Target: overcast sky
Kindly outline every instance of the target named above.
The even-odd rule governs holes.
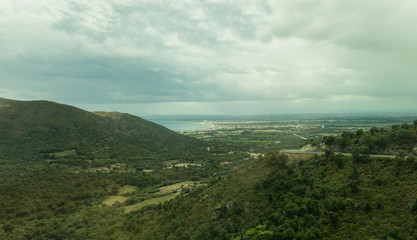
[[[230,114],[237,115],[291,113],[340,112],[417,111],[417,1],[413,0],[178,0],[71,0],[64,1],[47,0],[0,0],[0,97],[23,100],[44,99],[77,106],[89,110],[101,110],[127,112],[138,115],[179,114]]]

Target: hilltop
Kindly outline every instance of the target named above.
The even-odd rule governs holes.
[[[338,135],[330,135],[318,140],[313,140],[305,144],[302,149],[307,151],[326,150],[331,150],[337,152],[352,152],[352,154],[396,154],[399,152],[402,154],[406,154],[417,155],[417,120],[413,120],[413,124],[405,123],[396,125],[392,125],[390,129],[373,127],[366,131],[359,129],[353,132],[346,131]]]
[[[48,101],[17,101],[5,99],[0,99],[0,159],[17,161],[18,160],[32,160],[65,158],[66,159],[117,159],[127,161],[141,160],[145,159],[149,160],[161,158],[185,158],[192,153],[200,150],[201,143],[194,139],[181,135],[166,128],[133,115],[114,112],[110,113],[102,112],[89,112],[75,107]]]

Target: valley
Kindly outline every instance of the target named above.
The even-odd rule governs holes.
[[[261,239],[411,239],[416,236],[417,183],[414,179],[417,173],[416,154],[417,135],[414,115],[350,116],[268,116],[239,119],[213,119],[209,121],[215,128],[176,132],[134,116],[117,113],[92,113],[71,107],[50,102],[18,102],[4,99],[0,112],[0,239]]]
[[[417,240],[417,37],[415,25],[417,21],[417,0],[382,1],[204,0],[169,1],[139,0],[71,1],[0,0],[0,240]]]

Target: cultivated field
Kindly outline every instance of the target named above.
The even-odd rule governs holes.
[[[114,195],[116,196],[111,196],[107,198],[103,201],[103,205],[111,206],[118,202],[121,203],[123,203],[129,198],[124,196]]]
[[[134,186],[131,186],[127,185],[118,189],[118,194],[116,195],[111,196],[105,199],[102,204],[104,205],[111,206],[117,202],[122,203],[124,203],[130,197],[126,196],[123,195],[125,195],[133,193],[133,192],[138,189]]]
[[[158,192],[151,194],[156,197],[154,197],[150,199],[145,200],[136,204],[130,205],[125,207],[125,213],[128,213],[142,208],[149,205],[161,203],[169,200],[181,194],[182,191],[186,190],[190,190],[190,191],[200,186],[205,186],[206,184],[194,181],[184,181],[186,182],[182,182],[162,187],[160,187]]]
[[[174,198],[180,194],[178,191],[177,193],[175,193],[163,196],[150,199],[149,199],[133,205],[127,206],[124,208],[125,213],[129,213],[133,211],[138,210],[144,207],[149,205],[161,203],[169,200],[173,198]]]

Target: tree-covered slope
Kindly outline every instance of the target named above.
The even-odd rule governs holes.
[[[329,155],[317,156],[309,160],[288,164],[286,156],[278,154],[270,154],[263,158],[249,161],[238,168],[228,176],[214,181],[208,187],[192,191],[187,195],[183,195],[162,204],[152,205],[127,214],[123,212],[124,205],[118,203],[112,207],[100,207],[95,200],[107,194],[115,184],[111,174],[61,172],[56,169],[30,171],[20,176],[14,174],[8,177],[19,179],[6,184],[7,188],[3,188],[1,206],[0,235],[7,239],[188,239],[228,239],[266,240],[274,239],[417,239],[417,161],[413,158],[370,158],[360,162],[355,161],[350,157],[339,155]],[[39,181],[30,183],[35,178]]]
[[[177,175],[177,180],[187,180],[196,173],[197,169],[166,169],[149,173],[138,171],[120,171],[103,172],[77,171],[57,165],[30,168],[18,166],[5,166],[1,168],[0,189],[0,238],[9,239],[155,239],[222,239],[226,240],[317,239],[417,239],[417,159],[413,156],[406,156],[400,152],[397,157],[372,157],[364,155],[347,156],[328,151],[324,154],[304,161],[291,162],[286,155],[274,153],[255,159],[242,160],[240,164],[234,162],[228,175],[211,172],[205,175],[210,185],[179,196],[167,202],[148,206],[129,213],[123,211],[128,202],[110,206],[101,206],[102,199],[117,186],[132,185],[141,189],[161,184]],[[389,145],[394,144],[395,139],[388,139]],[[117,118],[118,114],[110,114],[112,118]]]
[[[172,157],[185,156],[195,150],[200,150],[200,143],[193,139],[180,135],[161,126],[132,115],[117,113],[92,113],[70,106],[47,101],[17,101],[0,99],[0,159],[23,160],[38,159],[42,156],[71,158],[73,155],[87,159],[102,158],[122,158],[137,159],[163,157]]]
[[[129,239],[301,239],[417,239],[417,183],[415,179],[417,172],[417,161],[413,158],[403,159],[371,158],[364,162],[357,162],[348,157],[340,155],[318,156],[306,161],[287,165],[285,156],[272,154],[253,162],[207,188],[173,200],[167,203],[131,213],[125,222],[124,231],[128,232]]]
[[[327,149],[339,152],[357,152],[365,154],[395,154],[399,151],[403,151],[409,154],[417,154],[417,120],[415,120],[413,125],[405,123],[400,125],[393,125],[390,129],[378,128],[374,127],[367,131],[366,132],[360,129],[355,132],[343,132],[342,134],[335,136],[328,136],[318,140],[314,140],[306,144],[311,149],[317,148],[315,149],[325,150]]]

